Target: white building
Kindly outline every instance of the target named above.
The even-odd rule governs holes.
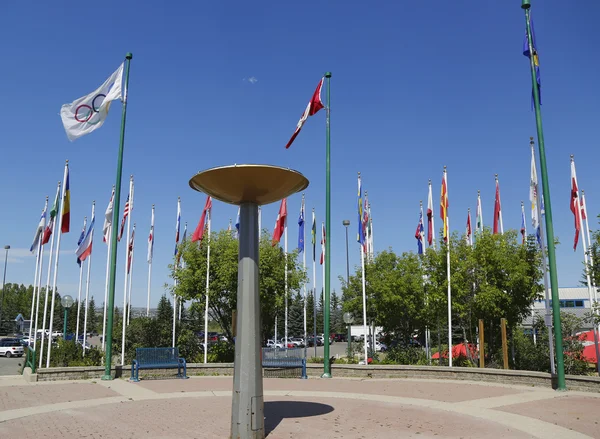
[[[559,287],[559,298],[561,311],[570,313],[580,318],[584,317],[591,312],[591,304],[589,299],[589,295],[587,287]],[[546,313],[545,306],[545,298],[535,301],[532,305],[532,315],[526,318],[523,322],[523,327],[531,327],[536,315],[543,317]],[[587,322],[583,322],[582,330],[592,329],[592,325]],[[594,291],[592,291],[592,297],[594,300]],[[550,307],[552,307],[552,300],[550,300]]]

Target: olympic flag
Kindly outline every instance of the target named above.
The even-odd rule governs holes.
[[[121,64],[117,70],[95,91],[68,104],[64,104],[61,108],[61,117],[68,139],[73,141],[81,137],[94,131],[102,126],[105,120],[109,110],[111,101],[122,98],[122,85],[124,64]]]

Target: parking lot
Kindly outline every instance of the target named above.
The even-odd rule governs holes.
[[[25,357],[14,357],[8,358],[4,357],[0,357],[0,376],[11,375],[18,375],[20,372],[20,366],[25,359]]]

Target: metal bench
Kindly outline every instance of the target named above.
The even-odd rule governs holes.
[[[286,369],[297,368],[301,368],[302,372],[301,379],[307,379],[306,366],[306,359],[304,355],[304,348],[283,349],[277,348],[262,348],[262,368],[269,368]]]
[[[132,361],[131,376],[130,380],[134,382],[139,382],[139,369],[177,368],[178,372],[177,376],[183,379],[187,378],[186,362],[184,358],[180,358],[179,355],[178,348],[136,348],[136,358]]]

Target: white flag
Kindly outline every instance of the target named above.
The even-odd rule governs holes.
[[[533,228],[537,231],[539,226],[539,220],[537,208],[538,196],[538,181],[536,169],[536,164],[534,151],[532,148],[531,166],[530,191],[529,198],[531,202],[531,208],[532,224]]]
[[[114,202],[115,188],[113,188],[110,200],[105,213],[105,217],[103,227],[103,241],[108,243],[110,239],[113,216],[113,206]]]
[[[105,120],[109,110],[111,101],[122,98],[122,85],[124,64],[121,64],[119,68],[95,91],[68,104],[64,104],[61,108],[61,117],[68,139],[73,141],[82,136],[90,133],[102,126]]]

